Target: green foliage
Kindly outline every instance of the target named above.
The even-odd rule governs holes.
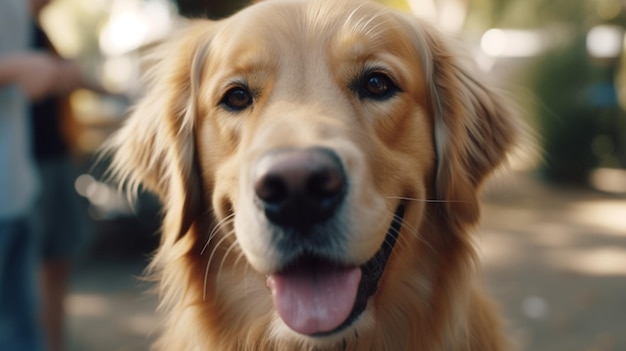
[[[530,88],[537,98],[536,110],[537,122],[543,143],[545,159],[541,172],[549,180],[561,182],[584,184],[591,169],[597,166],[598,161],[592,150],[592,144],[598,129],[596,117],[600,111],[589,104],[588,90],[592,81],[593,70],[587,56],[584,38],[582,36],[572,43],[554,50],[539,58],[531,68],[528,76]]]
[[[469,19],[470,25],[474,27],[481,26],[484,28],[501,27],[514,28],[532,28],[541,27],[547,24],[558,23],[571,23],[581,25],[594,11],[589,11],[590,0],[477,0],[469,2]]]

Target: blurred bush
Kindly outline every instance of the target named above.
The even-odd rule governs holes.
[[[527,76],[529,88],[536,99],[534,106],[537,126],[541,136],[545,159],[539,171],[544,178],[550,181],[585,185],[592,170],[597,167],[619,167],[619,151],[615,146],[619,144],[620,135],[617,126],[622,113],[618,107],[614,84],[614,68],[608,62],[600,62],[589,57],[584,35],[580,34],[573,40],[540,56],[530,67]]]
[[[566,45],[552,50],[537,59],[529,68],[528,82],[531,92],[536,98],[534,106],[537,126],[542,139],[545,159],[540,171],[548,180],[578,183],[585,183],[588,174],[598,163],[591,146],[597,130],[594,116],[598,111],[588,103],[586,92],[592,75],[586,49],[584,37],[580,37]]]

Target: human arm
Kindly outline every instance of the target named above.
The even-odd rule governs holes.
[[[58,92],[62,73],[61,62],[56,58],[48,54],[40,52],[28,51],[0,56],[0,87],[8,85],[18,85],[30,99],[36,100],[48,95]]]

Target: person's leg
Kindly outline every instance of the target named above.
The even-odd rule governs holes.
[[[26,220],[1,220],[0,225],[0,350],[7,351],[36,351],[43,350],[43,337],[39,317],[37,275],[39,264],[36,247],[36,239]]]
[[[35,215],[41,241],[41,280],[42,306],[41,315],[45,331],[47,335],[48,351],[58,351],[63,349],[65,329],[65,302],[73,261],[84,248],[89,236],[89,228],[86,219],[86,206],[81,206],[80,199],[74,189],[75,172],[69,158],[61,157],[39,162],[40,178],[43,186],[39,200],[36,207]]]
[[[63,259],[47,261],[43,264],[41,278],[42,304],[42,320],[47,335],[48,351],[61,351],[63,347],[64,321],[65,304],[64,303],[67,290],[70,266],[69,261]]]

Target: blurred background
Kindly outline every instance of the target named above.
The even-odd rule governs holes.
[[[486,282],[499,301],[513,333],[525,350],[580,351],[626,350],[626,57],[625,52],[626,0],[380,0],[389,5],[434,21],[467,44],[471,56],[482,70],[501,84],[519,104],[524,116],[537,131],[542,154],[521,152],[512,162],[512,170],[489,183],[485,188],[483,220],[477,241],[482,255]],[[93,155],[104,139],[120,125],[133,98],[141,94],[142,55],[176,27],[182,17],[221,18],[244,6],[247,1],[177,0],[53,0],[42,12],[40,21],[60,55],[77,60],[84,74],[114,94],[102,96],[83,89],[73,93],[70,100],[74,118],[64,120],[63,129],[81,173],[74,181],[75,191],[80,195],[95,235],[74,266],[69,293],[66,299],[66,350],[146,350],[158,326],[155,296],[145,293],[150,287],[139,278],[158,241],[159,207],[158,200],[144,193],[132,207],[115,189],[101,181],[106,162],[94,167]]]

